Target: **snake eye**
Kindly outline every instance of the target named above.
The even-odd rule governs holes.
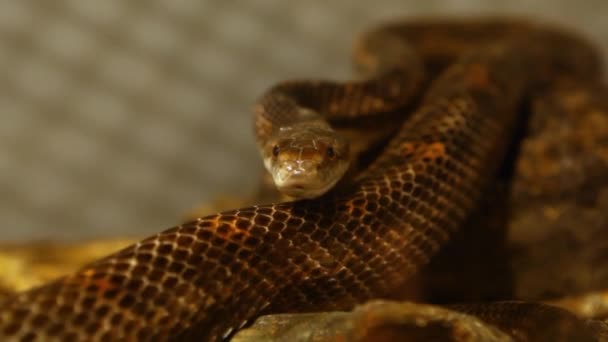
[[[272,150],[272,153],[274,157],[278,157],[280,150],[279,146],[277,145],[275,145]]]
[[[326,153],[327,157],[332,158],[334,158],[336,154],[334,149],[332,148],[334,147],[329,147],[326,149]]]

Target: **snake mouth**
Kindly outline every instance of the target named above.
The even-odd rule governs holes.
[[[281,186],[277,186],[280,192],[290,197],[297,199],[313,199],[318,197],[324,194],[332,188],[334,184],[331,184],[323,187],[315,188],[308,186],[296,184],[295,185]]]
[[[298,199],[312,199],[321,196],[331,189],[336,183],[338,179],[330,181],[320,180],[315,177],[304,176],[300,175],[292,175],[285,177],[275,177],[274,181],[277,188],[282,194]]]

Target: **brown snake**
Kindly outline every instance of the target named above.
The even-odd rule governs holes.
[[[390,294],[427,262],[462,224],[493,179],[509,145],[521,106],[538,89],[561,77],[588,80],[600,77],[600,61],[593,47],[574,35],[555,29],[518,22],[493,20],[468,22],[388,24],[365,35],[357,49],[374,78],[360,83],[290,82],[272,88],[258,104],[257,134],[262,140],[281,122],[293,120],[303,106],[337,119],[391,111],[404,111],[411,106],[424,86],[424,69],[415,56],[420,55],[432,75],[449,62],[454,62],[433,80],[422,100],[378,158],[347,187],[328,192],[319,199],[255,206],[204,217],[159,233],[51,283],[17,295],[0,303],[0,337],[4,340],[112,341],[123,340],[218,340],[263,313],[350,309],[358,303]],[[471,40],[471,48],[462,48]]]

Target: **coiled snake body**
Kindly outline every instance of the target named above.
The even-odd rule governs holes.
[[[363,36],[358,52],[375,77],[363,82],[340,85],[326,82],[289,82],[271,89],[258,104],[257,135],[263,142],[276,126],[300,116],[303,107],[332,117],[345,118],[389,111],[405,111],[421,93],[425,79],[421,58],[433,74],[435,66],[456,60],[432,82],[425,95],[378,158],[348,186],[331,191],[317,199],[255,206],[204,217],[165,231],[82,268],[78,272],[41,287],[17,295],[0,304],[0,335],[5,340],[105,341],[179,339],[218,340],[262,313],[347,309],[366,300],[387,295],[428,262],[457,229],[478,202],[485,187],[492,181],[509,144],[521,105],[536,90],[563,76],[584,80],[599,78],[600,64],[594,49],[583,40],[562,31],[520,22],[493,20],[472,22],[388,24]]]

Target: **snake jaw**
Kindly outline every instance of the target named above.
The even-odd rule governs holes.
[[[275,183],[279,191],[283,194],[295,199],[313,199],[321,196],[327,192],[334,187],[338,180],[337,179],[329,183],[322,187],[318,188],[313,188],[308,185],[301,182],[293,181],[288,181],[281,184],[275,180]]]

